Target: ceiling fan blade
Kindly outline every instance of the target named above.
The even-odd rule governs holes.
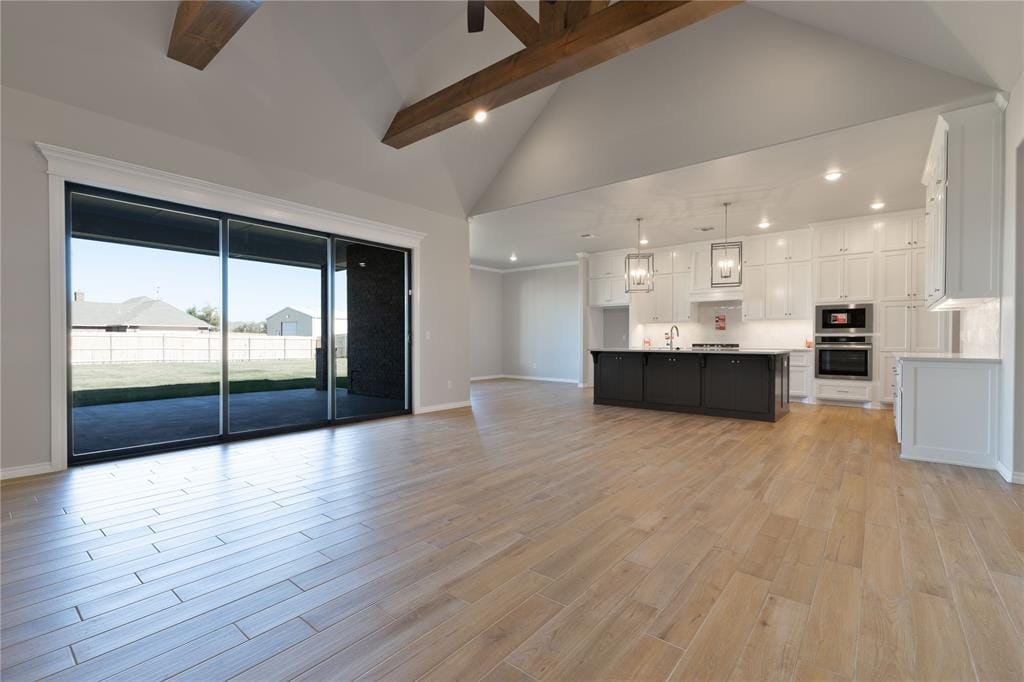
[[[468,32],[474,33],[483,31],[484,25],[485,5],[484,0],[468,0],[467,5],[467,20]]]

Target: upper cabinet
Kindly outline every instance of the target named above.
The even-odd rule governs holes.
[[[670,274],[674,272],[674,262],[676,254],[676,249],[671,247],[653,250],[654,259],[653,270],[656,275],[666,274]]]
[[[692,288],[695,290],[703,290],[711,288],[711,265],[710,242],[701,242],[693,245],[692,249],[693,259],[693,277]]]
[[[876,248],[876,236],[879,231],[871,221],[860,220],[846,223],[822,225],[814,229],[814,256],[820,258],[847,255],[873,253]]]
[[[625,290],[623,277],[603,277],[589,280],[589,306],[626,306],[630,302]]]
[[[809,230],[800,230],[765,236],[765,264],[776,264],[789,262],[806,261],[811,259],[811,234]]]
[[[923,215],[914,214],[910,215],[902,214],[880,221],[881,230],[881,248],[882,252],[915,248],[924,248],[927,242],[927,237]]]
[[[743,255],[742,262],[744,266],[759,266],[765,264],[766,252],[766,239],[763,237],[749,237],[742,240],[743,245],[742,250]]]
[[[624,277],[625,271],[625,251],[618,251],[590,255],[589,260],[589,276],[591,279],[603,277]]]
[[[874,254],[867,254],[815,259],[814,264],[814,286],[816,300],[821,303],[853,302],[858,301],[871,302],[874,298]]]
[[[694,264],[694,244],[686,244],[674,248],[674,273],[692,273]]]
[[[938,118],[922,180],[926,188],[926,210],[924,230],[927,235],[925,274],[928,308],[946,310],[967,308],[999,296],[1003,199],[1003,110],[995,103],[987,103],[942,114]]]

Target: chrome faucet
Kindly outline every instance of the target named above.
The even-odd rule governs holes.
[[[668,348],[670,349],[674,348],[674,339],[678,338],[680,334],[679,329],[677,325],[673,324],[670,329],[667,335],[668,337]]]

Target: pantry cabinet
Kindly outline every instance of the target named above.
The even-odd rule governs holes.
[[[885,252],[881,253],[881,273],[880,277],[881,289],[881,301],[895,301],[913,299],[925,299],[925,280],[926,254],[920,249],[900,251]]]
[[[882,227],[881,248],[882,252],[918,248],[924,248],[928,239],[923,215],[899,215],[895,217],[886,219],[880,223]]]
[[[764,288],[765,294],[764,319],[775,320],[809,319],[811,315],[810,290],[810,263],[787,263],[785,264],[774,264],[765,266]]]
[[[816,301],[822,303],[865,301],[872,301],[874,297],[874,253],[865,255],[843,256],[817,259],[814,263],[814,280]]]

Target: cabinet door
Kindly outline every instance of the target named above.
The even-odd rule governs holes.
[[[881,309],[881,318],[882,328],[881,341],[879,351],[901,351],[910,349],[910,324],[911,308],[909,302],[903,303],[883,303]]]
[[[801,230],[789,233],[787,237],[789,244],[789,260],[794,262],[811,260],[812,254],[812,242],[810,230]]]
[[[629,401],[639,402],[643,400],[643,384],[644,378],[643,355],[639,353],[627,353],[620,355],[621,377],[619,399]]]
[[[655,310],[655,301],[653,293],[633,293],[629,294],[630,302],[630,318],[632,324],[645,324],[654,322]]]
[[[674,261],[675,249],[671,248],[664,248],[653,250],[654,260],[653,272],[656,274],[671,274],[674,270]]]
[[[746,356],[734,356],[735,368],[735,386],[734,409],[741,411],[762,413],[770,411],[771,394],[769,387],[768,358],[763,356]]]
[[[876,238],[877,232],[871,222],[866,222],[849,225],[845,228],[844,243],[844,255],[873,253],[875,249]]]
[[[703,404],[706,408],[729,410],[734,409],[735,389],[735,371],[737,366],[733,362],[736,356],[720,355],[705,355],[706,363],[701,381],[703,400]]]
[[[911,232],[911,245],[915,248],[922,248],[927,245],[928,235],[926,228],[923,215],[917,215],[910,218]]]
[[[614,269],[616,264],[620,264],[620,268],[624,268],[624,263],[619,258],[617,254],[598,254],[590,258],[590,270],[589,275],[591,278],[608,277],[615,274]]]
[[[693,318],[693,310],[690,300],[690,293],[692,278],[692,273],[679,273],[673,275],[673,298],[674,312],[673,317],[675,321],[682,322],[691,321]]]
[[[887,301],[905,301],[911,298],[911,278],[912,256],[909,250],[882,253],[881,258],[881,299]]]
[[[926,293],[925,282],[925,273],[927,265],[927,255],[924,249],[915,249],[912,253],[911,258],[910,283],[910,294],[912,298],[924,298]]]
[[[811,265],[809,261],[791,263],[788,267],[789,271],[788,293],[789,299],[787,310],[789,319],[811,319],[813,315],[813,310],[811,288]]]
[[[599,279],[591,279],[589,285],[589,302],[591,306],[604,306],[609,305],[612,301],[610,282],[609,278],[603,278]]]
[[[690,273],[693,271],[694,257],[694,250],[693,245],[689,245],[676,246],[674,260],[674,273]]]
[[[935,186],[933,190],[933,201],[929,210],[933,211],[933,219],[934,223],[929,244],[931,248],[931,265],[933,269],[932,294],[936,300],[946,295],[946,219],[945,186]]]
[[[766,246],[764,237],[752,237],[743,239],[743,264],[747,266],[757,266],[765,264],[765,256]]]
[[[768,236],[765,242],[765,264],[776,264],[788,262],[789,257],[789,238],[784,235]]]
[[[844,258],[844,278],[843,301],[871,301],[874,297],[874,254],[850,256]]]
[[[695,246],[693,250],[694,263],[693,268],[693,290],[703,290],[711,288],[711,276],[710,243],[702,243]]]
[[[819,228],[814,230],[814,254],[817,258],[821,258],[842,255],[844,247],[843,226],[834,226],[832,227]]]
[[[598,398],[607,399],[616,399],[621,390],[621,365],[616,354],[605,352],[598,354],[595,370],[595,393]]]
[[[656,275],[654,278],[654,292],[645,295],[653,297],[654,307],[652,318],[654,322],[664,323],[674,321],[673,296],[673,276],[669,274],[667,275]]]
[[[805,397],[809,395],[810,368],[806,366],[794,366],[790,364],[790,395],[793,397]]]
[[[748,321],[765,319],[765,266],[747,266],[744,271],[744,279],[742,297],[743,319]],[[772,266],[776,268],[785,266]]]
[[[788,319],[789,273],[789,266],[785,264],[774,264],[765,266],[764,288],[765,308],[765,319],[773,320]]]
[[[621,306],[628,305],[629,301],[628,295],[625,291],[625,284],[624,275],[620,274],[618,277],[608,277],[611,302],[610,305]]]
[[[816,260],[813,265],[814,275],[814,287],[816,300],[820,302],[839,302],[843,300],[843,260],[840,256],[831,258],[824,258]]]
[[[676,356],[675,370],[676,382],[676,404],[695,407],[701,405],[701,380],[702,370],[700,364],[700,356],[696,354],[682,354]]]
[[[911,304],[911,322],[910,347],[912,351],[927,352],[943,352],[944,348],[944,338],[947,334],[946,330],[948,325],[948,313],[942,312],[932,312],[927,310],[926,303],[922,301],[916,301]]]
[[[882,366],[881,383],[882,393],[881,400],[885,402],[893,402],[896,389],[896,365],[897,361],[895,356],[886,354],[882,356]]]
[[[905,218],[897,218],[884,221],[884,225],[881,238],[883,251],[890,251],[911,248],[913,245],[913,229],[911,221]]]
[[[676,389],[677,379],[675,369],[677,364],[675,355],[651,353],[647,358],[647,364],[644,370],[645,374],[644,401],[649,403],[674,404],[676,400]]]

